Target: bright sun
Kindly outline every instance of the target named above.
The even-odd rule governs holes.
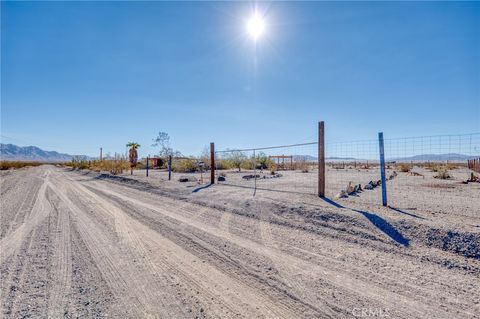
[[[255,40],[256,40],[264,33],[265,27],[264,21],[261,16],[257,13],[255,13],[249,20],[247,26],[247,30],[251,37]]]

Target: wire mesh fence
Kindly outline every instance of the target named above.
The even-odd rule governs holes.
[[[456,204],[451,200],[460,192],[464,191],[464,200],[469,202],[473,199],[468,195],[471,188],[462,188],[461,184],[469,181],[472,177],[473,170],[469,169],[468,164],[469,160],[476,157],[480,154],[480,134],[444,135],[401,138],[385,139],[385,150],[387,161],[396,173],[396,177],[387,183],[388,201],[390,206],[402,208],[423,207],[427,202],[446,207]]]
[[[445,135],[384,139],[385,161],[385,183],[389,205],[404,208],[412,206],[419,207],[427,200],[447,201],[456,184],[468,181],[476,166],[474,159],[480,156],[480,133],[457,135]],[[260,191],[273,191],[316,195],[318,191],[319,168],[318,163],[318,142],[235,150],[223,150],[215,152],[216,164],[216,178],[219,184],[252,189],[253,195]],[[382,186],[380,170],[379,139],[372,140],[325,143],[325,197],[348,202],[382,205]]]
[[[318,191],[316,185],[318,168],[317,161],[317,142],[251,149],[217,151],[215,154],[216,160],[216,177],[219,183],[232,186],[248,188],[252,188],[254,193],[258,190],[265,190],[281,192],[288,192],[306,194],[314,194]]]
[[[381,192],[378,181],[380,180],[379,155],[379,144],[378,140],[364,140],[360,141],[354,141],[326,143],[325,147],[326,165],[326,196],[330,198],[367,203],[379,203],[381,199]]]

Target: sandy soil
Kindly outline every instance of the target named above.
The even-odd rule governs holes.
[[[480,311],[480,242],[478,186],[465,184],[465,188],[432,188],[436,191],[450,191],[447,206],[437,199],[413,209],[412,204],[427,199],[413,185],[411,192],[418,193],[418,200],[406,202],[407,208],[388,209],[348,198],[341,201],[322,200],[302,192],[260,190],[254,198],[251,188],[231,185],[200,185],[196,182],[181,183],[164,181],[165,172],[152,172],[148,178],[140,170],[133,176],[116,177],[87,171],[77,172],[51,166],[44,166],[1,173],[0,276],[1,312],[4,318],[52,317],[197,318],[348,318],[371,317],[410,318],[477,318]]]

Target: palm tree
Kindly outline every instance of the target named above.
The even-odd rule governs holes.
[[[139,143],[135,142],[130,142],[125,145],[130,148],[129,151],[129,159],[131,166],[131,175],[133,175],[133,167],[135,167],[137,163],[138,158],[138,154],[137,149],[141,146]]]

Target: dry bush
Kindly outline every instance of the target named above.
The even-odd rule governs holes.
[[[215,163],[216,168],[217,170],[230,169],[232,168],[227,160],[223,159],[217,159]]]
[[[429,170],[433,172],[439,172],[437,171],[441,170],[442,166],[438,164],[434,163],[427,163],[425,167]]]
[[[397,165],[397,170],[398,170],[402,172],[409,172],[411,169],[410,165],[403,163]]]
[[[277,166],[272,160],[270,163],[269,161],[267,168],[271,173],[273,175],[275,174]]]
[[[445,166],[447,170],[453,170],[458,168],[458,165],[453,163],[447,163],[446,166]]]
[[[434,176],[434,178],[441,179],[449,179],[453,177],[449,174],[449,173],[447,169],[440,169],[437,174],[437,175]]]
[[[304,159],[300,159],[295,162],[295,169],[299,170],[303,173],[308,173],[309,171],[310,166],[308,162]]]
[[[172,168],[174,172],[187,173],[196,172],[198,169],[197,164],[195,159],[182,159],[173,163],[172,164]]]
[[[95,171],[101,172],[102,171],[106,171],[114,175],[122,174],[126,170],[130,169],[130,163],[124,157],[120,157],[116,159],[105,159],[101,161],[100,160],[96,160],[91,162],[89,168]]]
[[[246,159],[246,160],[242,162],[240,166],[242,170],[243,169],[248,170],[253,170],[254,168],[254,163],[253,159],[249,160],[250,159]]]
[[[0,161],[0,170],[17,169],[30,166],[39,166],[47,163],[37,162],[33,162],[13,161]]]
[[[256,168],[261,170],[266,169],[273,163],[273,160],[266,155],[265,153],[261,152],[257,154],[255,160],[256,164]]]

